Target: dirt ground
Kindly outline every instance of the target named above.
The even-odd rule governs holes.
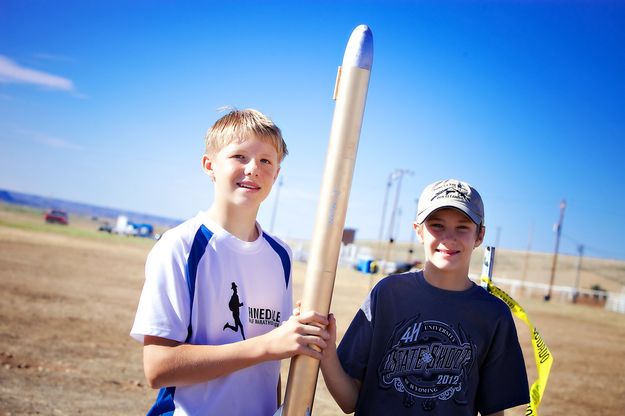
[[[0,207],[0,402],[0,415],[144,415],[157,394],[146,386],[142,371],[141,346],[128,336],[143,282],[143,264],[153,241],[100,234],[88,230],[97,228],[87,220],[66,227],[42,225],[41,216]],[[599,306],[575,305],[558,299],[548,303],[537,297],[520,297],[519,300],[551,349],[555,359],[545,396],[539,410],[539,415],[625,415],[625,315],[607,311]],[[337,318],[341,336],[369,288],[369,277],[342,267],[337,276],[332,308]],[[622,263],[614,263],[604,271],[596,265],[597,275],[585,274],[582,279],[584,285],[597,283],[612,290],[620,290]],[[314,415],[342,414],[328,393],[320,376],[317,388]],[[525,355],[531,384],[536,374],[527,327],[519,321],[517,325]],[[500,263],[496,273],[513,275],[519,271],[519,256],[510,256]],[[295,297],[301,296],[305,265],[297,262],[294,266]],[[283,364],[283,388],[286,383],[288,364],[287,360]],[[521,407],[505,413],[511,415],[524,415]],[[547,269],[547,258],[539,268]]]

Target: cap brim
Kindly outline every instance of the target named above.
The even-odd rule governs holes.
[[[431,214],[436,211],[445,208],[452,208],[456,209],[460,211],[470,218],[475,224],[480,225],[482,222],[482,217],[470,210],[468,208],[465,204],[457,203],[448,200],[438,204],[428,207],[425,211],[419,212],[416,221],[419,224],[423,223],[427,218]]]

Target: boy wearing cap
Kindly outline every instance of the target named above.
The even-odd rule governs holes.
[[[388,276],[375,286],[358,311],[337,349],[336,344],[336,322],[331,315],[328,328],[331,336],[321,362],[321,369],[328,389],[344,412],[358,415],[403,414],[448,415],[503,415],[505,409],[528,403],[529,395],[525,365],[511,313],[507,305],[471,281],[468,274],[472,250],[482,243],[485,233],[483,204],[479,193],[467,183],[452,179],[436,182],[425,188],[419,199],[418,213],[414,227],[420,242],[424,245],[425,259],[423,270]]]

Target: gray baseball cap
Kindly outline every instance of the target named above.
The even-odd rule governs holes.
[[[472,221],[478,225],[484,224],[484,208],[482,199],[477,190],[467,183],[454,179],[449,179],[436,182],[427,186],[422,193],[418,202],[418,212],[416,222],[422,224],[430,214],[439,209],[449,207],[458,209],[468,216]]]

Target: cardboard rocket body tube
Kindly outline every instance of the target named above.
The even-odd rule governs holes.
[[[302,311],[314,310],[323,314],[328,314],[330,306],[339,254],[363,117],[373,57],[373,40],[371,31],[365,24],[354,28],[347,45],[342,65],[339,69],[335,91],[336,101],[327,154],[311,247],[307,268],[301,307]],[[281,413],[288,416],[303,416],[311,412],[318,375],[319,361],[307,356],[292,357],[286,389],[285,401]]]

